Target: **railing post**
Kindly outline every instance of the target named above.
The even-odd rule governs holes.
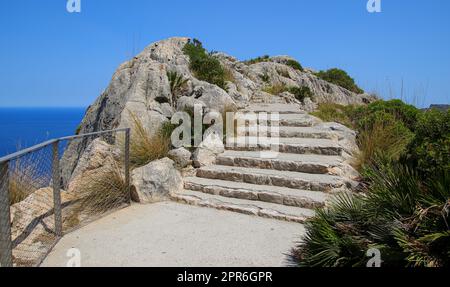
[[[10,215],[9,188],[9,183],[8,162],[2,162],[0,165],[0,267],[13,267],[12,254],[12,244]]]
[[[52,171],[53,179],[52,177],[53,187],[54,209],[55,228],[55,232],[56,236],[61,237],[62,235],[62,209],[61,202],[60,183],[60,179],[59,156],[59,141],[55,141],[53,144],[53,154]]]
[[[125,160],[124,166],[125,172],[125,178],[126,194],[128,202],[131,203],[130,184],[130,129],[125,130]]]

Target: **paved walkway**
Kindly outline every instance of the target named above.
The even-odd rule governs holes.
[[[231,212],[180,204],[173,202],[165,202],[148,205],[135,205],[112,214],[74,232],[65,236],[55,247],[41,266],[66,266],[69,259],[66,254],[70,248],[78,248],[81,253],[81,264],[86,267],[91,266],[187,266],[191,267],[200,266],[286,266],[288,262],[287,254],[304,232],[303,225],[299,224],[252,216]]]

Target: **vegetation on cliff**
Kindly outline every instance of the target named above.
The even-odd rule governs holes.
[[[226,76],[226,72],[220,61],[213,57],[211,53],[208,53],[199,40],[195,39],[193,41],[189,41],[184,47],[183,52],[190,57],[190,69],[199,80],[202,80],[218,86],[223,89],[225,89]]]
[[[366,106],[355,107],[332,104],[323,104],[315,114],[325,120],[337,121],[355,128],[359,133],[358,140],[361,150],[359,166],[363,179],[362,193],[354,195],[341,195],[326,209],[317,211],[317,215],[306,224],[307,234],[292,253],[299,266],[365,266],[369,259],[366,255],[367,250],[374,247],[381,251],[382,266],[450,266],[450,112],[430,111],[423,112],[398,100],[391,101],[379,101]]]
[[[333,83],[346,89],[355,93],[360,94],[364,93],[364,91],[356,85],[354,79],[349,76],[346,72],[340,69],[335,68],[324,71],[320,71],[315,75],[328,82]]]

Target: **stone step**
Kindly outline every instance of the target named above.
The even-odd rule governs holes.
[[[316,118],[305,114],[299,113],[293,113],[291,114],[279,114],[279,126],[288,126],[307,127],[312,126],[319,123],[321,121]]]
[[[227,139],[227,149],[234,150],[248,151],[273,150],[277,150],[278,152],[302,154],[336,155],[341,155],[343,150],[336,141],[325,139],[295,138],[274,138],[266,139],[254,137],[237,137]]]
[[[345,189],[348,183],[342,178],[337,176],[320,174],[314,174],[286,171],[263,169],[240,167],[217,165],[208,166],[197,169],[197,176],[203,178],[216,179],[262,185],[270,185],[305,190],[329,192],[333,191],[335,189]]]
[[[245,108],[245,111],[252,112],[277,112],[281,114],[290,114],[294,113],[297,114],[302,113],[299,106],[296,104],[271,103],[265,104],[267,103],[253,103],[255,104],[251,104]]]
[[[316,118],[303,113],[291,113],[289,114],[278,114],[278,125],[281,126],[290,126],[305,127],[309,127],[320,123],[320,120]]]
[[[222,165],[244,167],[255,167],[263,169],[269,169],[289,171],[318,174],[328,174],[334,167],[338,166],[343,162],[343,158],[336,156],[301,154],[277,153],[254,151],[238,151],[228,150],[217,157],[216,162],[218,165]]]
[[[229,197],[256,201],[260,201],[285,205],[312,209],[324,207],[326,201],[329,197],[327,193],[293,189],[283,187],[259,185],[245,183],[194,177],[190,177],[184,179],[184,188],[188,190],[197,191],[209,194],[219,195],[225,197]]]
[[[314,210],[300,208],[264,202],[247,200],[234,198],[229,198],[195,191],[185,190],[184,191],[171,194],[171,199],[178,202],[203,207],[207,207],[236,212],[251,215],[280,220],[303,223],[309,218],[314,216]]]
[[[304,138],[323,139],[327,139],[338,140],[339,138],[337,134],[333,132],[319,129],[311,127],[299,127],[285,126],[271,127],[256,125],[251,126],[242,126],[237,128],[237,136],[244,136],[257,135],[260,133],[265,133],[266,135],[277,136],[284,138]]]

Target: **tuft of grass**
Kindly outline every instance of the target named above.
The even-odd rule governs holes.
[[[132,131],[130,141],[130,162],[133,167],[143,166],[153,161],[166,157],[170,149],[170,136],[171,132],[169,129],[168,125],[164,125],[159,132],[152,136],[151,136],[149,131],[144,127],[141,121],[134,113],[130,112],[130,114],[132,121]],[[120,140],[119,145],[124,145],[123,140]]]
[[[129,197],[127,193],[127,187],[125,181],[123,168],[110,156],[107,164],[97,169],[87,172],[83,177],[76,191],[76,200],[73,201],[72,205],[67,208],[67,215],[64,219],[64,229],[69,230],[79,225],[85,219],[89,220],[91,216],[99,215],[114,209],[119,208],[128,203]]]
[[[362,170],[363,167],[368,165],[373,164],[373,160],[377,158],[381,154],[391,160],[398,160],[402,154],[406,151],[408,145],[415,136],[412,132],[402,125],[394,122],[384,122],[380,120],[375,122],[372,126],[362,129],[358,135],[357,139],[357,143],[360,149],[360,151],[353,166],[358,170]]]
[[[280,84],[275,84],[267,87],[262,90],[265,92],[274,95],[278,95],[284,92],[289,90],[287,86],[286,88],[286,85],[279,83]]]
[[[351,118],[348,111],[350,107],[337,104],[333,103],[321,103],[316,111],[312,112],[311,115],[315,116],[327,122],[336,122],[344,125],[351,128],[355,128]]]
[[[33,162],[27,158],[19,158],[12,164],[10,164],[9,181],[8,190],[9,188],[10,205],[12,205],[21,202],[40,187],[39,180],[38,166]]]
[[[233,73],[231,69],[227,68],[224,68],[224,79],[226,82],[230,82],[235,83],[236,81],[236,80]]]

